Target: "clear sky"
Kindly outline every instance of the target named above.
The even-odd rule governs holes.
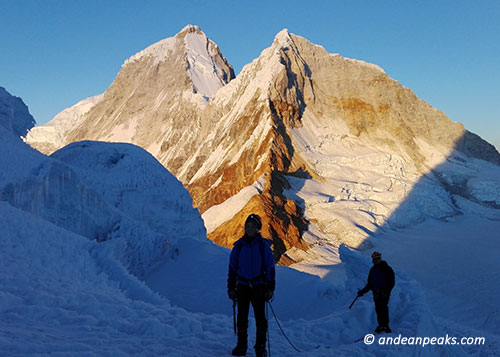
[[[22,98],[39,124],[45,123],[62,110],[85,98],[104,92],[114,79],[125,59],[153,43],[176,34],[187,24],[199,25],[209,38],[216,42],[237,73],[271,44],[275,35],[284,28],[326,48],[328,52],[377,64],[390,76],[415,92],[417,96],[479,135],[500,149],[500,0],[427,0],[406,0],[282,1],[242,1],[192,0],[186,1],[112,0],[0,0],[0,84],[12,94]]]

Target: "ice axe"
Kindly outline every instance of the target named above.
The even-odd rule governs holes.
[[[356,296],[356,297],[350,305],[349,308],[350,310],[354,304],[359,297],[359,295]]]

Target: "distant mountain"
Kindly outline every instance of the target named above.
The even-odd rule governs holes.
[[[430,218],[445,220],[456,215],[467,213],[470,208],[463,200],[479,205],[496,219],[500,205],[500,155],[494,147],[415,96],[413,92],[392,79],[378,66],[328,53],[325,49],[285,30],[277,34],[271,46],[266,49],[235,78],[231,67],[218,48],[198,27],[188,26],[174,37],[158,42],[128,59],[110,88],[63,134],[57,144],[31,130],[27,142],[40,149],[86,139],[131,142],[148,150],[185,185],[203,216],[210,238],[221,245],[230,246],[242,233],[242,222],[251,211],[263,216],[263,234],[273,239],[276,257],[285,264],[329,258],[342,242],[355,247],[367,247],[366,238],[386,228],[402,228]]]
[[[196,118],[206,105],[209,98],[221,87],[234,77],[234,71],[220,52],[219,48],[197,27],[188,25],[174,37],[166,39],[154,44],[126,60],[116,79],[103,95],[88,99],[64,111],[50,122],[30,132],[28,142],[45,153],[49,153],[81,137],[91,137],[105,141],[135,142],[157,156],[161,153],[173,156],[190,151],[189,146],[193,131],[199,130]],[[180,142],[186,146],[180,150]]]
[[[85,114],[94,106],[102,100],[103,96],[102,94],[81,101],[71,107],[64,110],[53,118],[50,122],[44,125],[33,127],[29,132],[27,138],[27,142],[32,146],[45,153],[51,153],[66,145],[66,136],[68,132],[79,126],[85,118]]]

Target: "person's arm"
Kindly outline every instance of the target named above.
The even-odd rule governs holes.
[[[265,240],[264,259],[264,264],[266,281],[271,284],[275,285],[275,266],[273,253],[271,249],[270,244],[268,240]]]
[[[231,252],[229,262],[228,271],[228,275],[227,284],[228,292],[236,289],[237,275],[237,261],[236,263],[237,257],[236,258],[237,244],[239,243],[235,243]]]
[[[275,267],[274,256],[270,246],[271,245],[270,241],[264,239],[264,265],[266,284],[265,300],[268,301],[273,298],[274,292],[276,286],[275,275]]]
[[[367,293],[370,289],[369,283],[367,283],[364,288],[363,288],[359,290],[358,291],[358,296],[362,296]]]
[[[370,282],[373,269],[373,266],[370,270],[367,281],[367,283],[363,289],[358,290],[358,296],[362,296],[368,292],[370,290],[371,290]]]

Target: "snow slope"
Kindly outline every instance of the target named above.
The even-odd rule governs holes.
[[[192,81],[194,88],[208,99],[212,97],[217,91],[220,88],[227,84],[223,77],[224,71],[215,61],[214,59],[217,53],[214,47],[209,45],[209,41],[204,33],[188,33],[184,39],[186,48],[186,55],[188,63],[188,74]]]
[[[135,274],[142,275],[164,254],[170,250],[172,245],[180,236],[203,236],[205,229],[197,211],[192,208],[191,199],[178,180],[170,174],[149,154],[140,148],[127,144],[114,144],[82,142],[72,144],[53,154],[51,160],[43,158],[40,162],[34,163],[31,174],[23,180],[17,180],[4,186],[0,198],[14,206],[41,217],[72,232],[100,242],[118,239],[121,245],[116,254],[120,254],[122,262]],[[179,228],[172,230],[171,222],[177,222]]]
[[[170,278],[194,287],[188,296],[200,312],[173,306],[168,300],[155,294],[140,281],[130,275],[102,244],[68,232],[37,217],[0,202],[1,249],[0,268],[3,288],[0,294],[0,347],[5,355],[62,354],[69,355],[99,355],[190,356],[195,355],[218,356],[227,354],[234,342],[230,305],[227,300],[220,302],[218,307],[224,314],[209,312],[213,303],[210,299],[212,293],[225,290],[223,286],[214,283],[223,279],[181,281],[186,278],[167,270],[164,279],[170,284]],[[345,248],[343,260],[348,279],[344,286],[328,286],[319,279],[284,268],[278,269],[278,293],[273,304],[286,332],[296,345],[309,356],[352,355],[413,355],[461,355],[459,349],[428,347],[367,346],[353,341],[364,336],[368,326],[373,326],[375,317],[370,299],[365,298],[358,302],[353,310],[347,310],[347,305],[361,283],[369,265],[369,260]],[[418,284],[399,273],[398,282],[391,305],[393,313],[393,327],[405,335],[442,333],[427,311]],[[228,251],[222,248],[198,250],[192,240],[190,244],[181,244],[179,257],[186,255],[186,262],[174,261],[174,267],[198,266],[206,261],[207,255],[225,259],[218,265],[222,268],[228,257]],[[282,337],[275,323],[270,321],[272,354],[276,356],[288,356],[296,354]],[[323,317],[305,316],[297,318],[300,309],[292,304],[313,310]],[[224,271],[203,264],[203,270],[215,277],[224,275]],[[250,343],[253,338],[254,326],[251,322]],[[294,285],[296,290],[291,293],[286,289]],[[180,292],[171,292],[174,299]],[[324,301],[322,306],[315,305],[319,301]]]

